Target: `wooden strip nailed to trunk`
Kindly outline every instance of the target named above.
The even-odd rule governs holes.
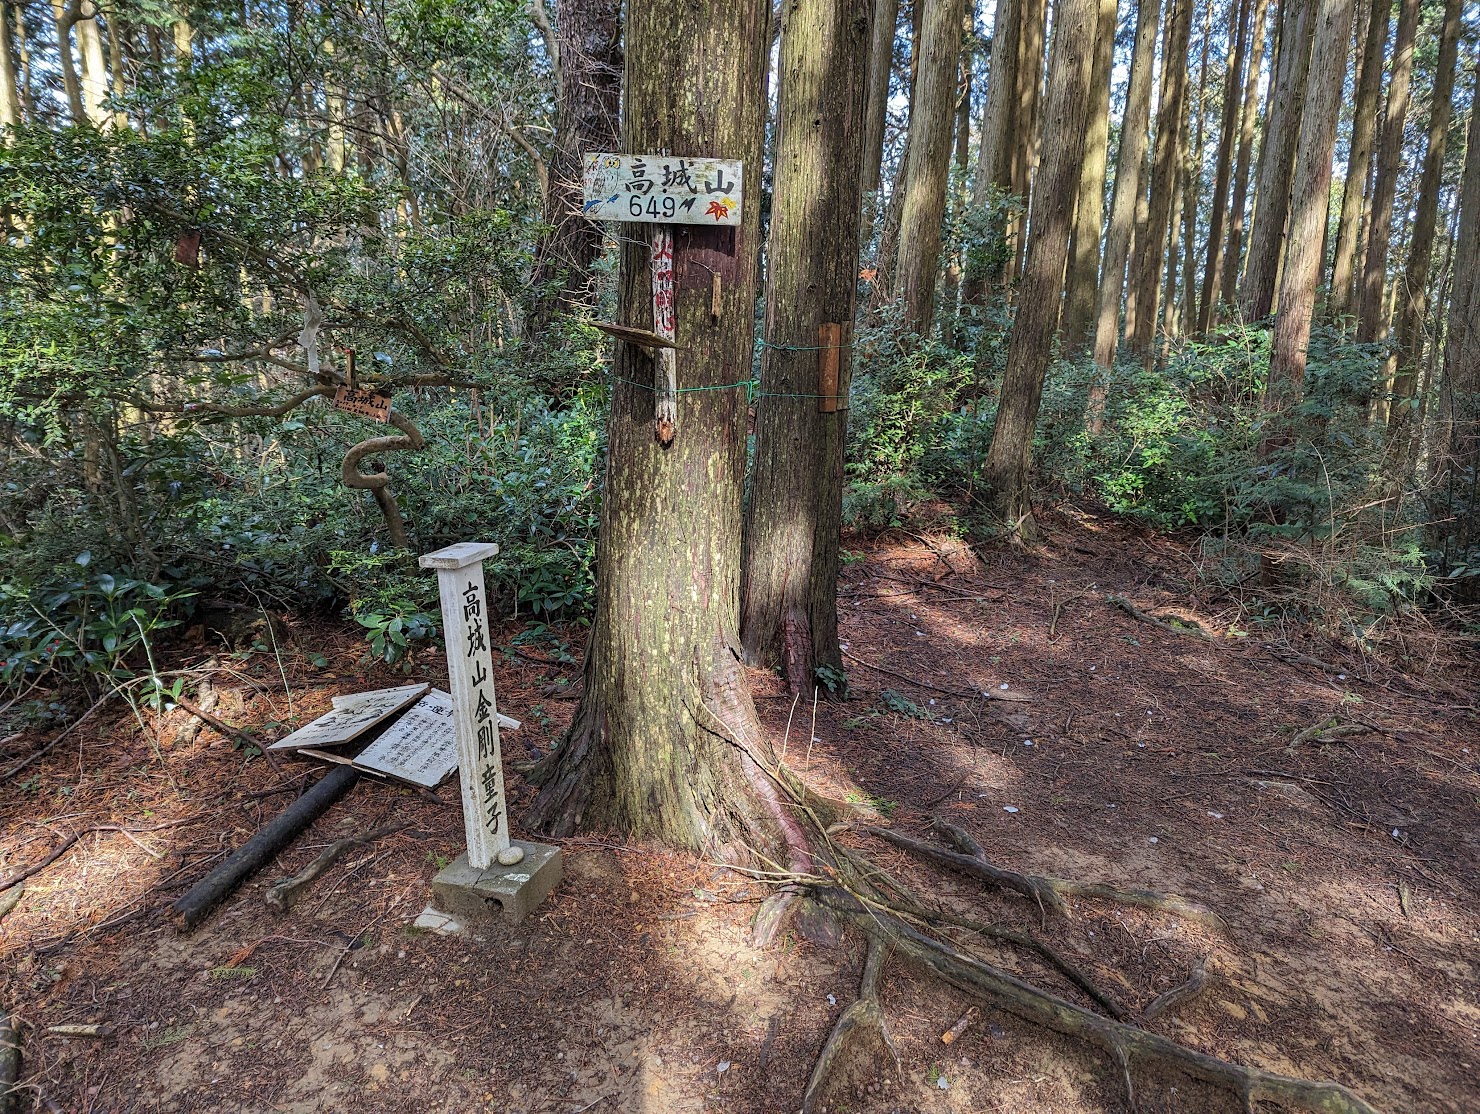
[[[803,850],[787,856],[784,844],[804,842],[758,762],[770,764],[742,665],[737,635],[747,403],[756,285],[768,0],[652,0],[627,5],[623,150],[743,160],[745,206],[740,227],[674,226],[673,235],[678,404],[677,437],[665,448],[653,439],[652,357],[627,343],[617,348],[599,541],[595,613],[587,653],[584,694],[570,730],[556,751],[527,775],[540,789],[527,817],[533,827],[559,836],[581,829],[611,830],[736,859],[755,846],[776,861],[806,864]],[[638,325],[651,321],[652,303],[645,235],[630,225],[623,230],[618,319]]]
[[[1025,534],[1033,532],[1028,476],[1029,455],[1042,395],[1043,382],[1057,326],[1088,111],[1088,89],[1097,18],[1098,0],[1058,0],[1049,69],[1044,128],[1044,157],[1030,210],[1032,229],[1018,309],[1010,341],[996,424],[985,464],[984,479],[999,517]]]
[[[793,691],[811,693],[820,666],[841,671],[836,609],[846,400],[811,397],[829,392],[845,395],[852,355],[848,340],[854,305],[858,250],[859,158],[870,6],[866,0],[794,0],[783,7],[777,151],[769,233],[765,335],[756,423],[756,458],[746,516],[741,630],[747,661],[780,665]],[[824,388],[822,368],[837,368],[836,386]]]

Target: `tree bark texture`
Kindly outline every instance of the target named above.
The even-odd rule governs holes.
[[[1125,287],[1127,260],[1136,223],[1137,200],[1142,194],[1142,168],[1146,151],[1156,39],[1159,27],[1160,0],[1139,0],[1136,37],[1128,82],[1127,102],[1118,150],[1111,209],[1096,297],[1093,353],[1097,371],[1089,395],[1087,427],[1096,436],[1103,432],[1103,417],[1109,377],[1115,359],[1121,303]]]
[[[1137,305],[1134,333],[1128,337],[1131,348],[1149,360],[1152,353],[1158,314],[1158,298],[1165,259],[1164,251],[1180,167],[1178,157],[1179,139],[1187,90],[1187,56],[1190,34],[1192,0],[1173,0],[1173,8],[1163,41],[1163,68],[1151,181],[1148,196],[1148,218],[1146,235],[1138,240],[1131,268],[1137,290]]]
[[[1091,344],[1104,217],[1104,197],[1109,131],[1109,109],[1111,74],[1117,18],[1117,0],[1100,0],[1090,86],[1090,103],[1071,249],[1062,331],[1066,353],[1078,353]]]
[[[874,6],[868,67],[868,88],[862,140],[861,193],[867,200],[868,208],[863,217],[863,234],[865,238],[871,235],[877,207],[877,195],[882,185],[882,163],[900,0],[875,0]]]
[[[1370,171],[1384,64],[1384,50],[1391,21],[1391,3],[1387,0],[1370,0],[1370,8],[1355,96],[1347,172],[1343,192],[1329,298],[1330,317],[1338,320],[1351,316],[1355,301],[1354,281],[1358,244]]]
[[[1394,478],[1403,476],[1411,463],[1418,401],[1418,380],[1422,364],[1424,331],[1428,316],[1428,292],[1434,239],[1437,223],[1447,137],[1452,117],[1454,87],[1463,0],[1446,0],[1431,98],[1429,128],[1405,270],[1399,285],[1395,316],[1396,364],[1388,422],[1388,464]]]
[[[1303,125],[1302,114],[1311,55],[1312,27],[1317,0],[1289,0],[1282,15],[1275,82],[1269,101],[1269,122],[1260,159],[1255,208],[1239,301],[1243,319],[1249,322],[1265,319],[1272,310],[1284,245],[1297,147]],[[1339,49],[1343,60],[1347,53],[1345,41]]]
[[[925,6],[920,42],[921,54],[911,118],[912,133],[904,179],[894,286],[896,297],[903,302],[903,321],[908,329],[924,334],[931,330],[942,243],[942,233],[950,171],[957,68],[960,53],[963,0],[938,0]]]
[[[532,335],[542,332],[556,312],[572,312],[590,300],[590,268],[602,251],[603,232],[582,213],[583,155],[616,148],[622,77],[621,0],[557,0],[555,29],[558,55],[557,137],[549,158],[549,188],[546,194],[544,219],[548,229],[540,240],[532,285],[536,294],[525,330]]]
[[[793,691],[811,693],[820,667],[841,668],[836,608],[847,401],[816,398],[827,390],[845,394],[852,349],[846,346],[853,318],[858,251],[859,159],[865,100],[864,79],[872,4],[867,0],[788,0],[783,9],[777,146],[769,230],[765,334],[752,480],[745,522],[745,556],[741,597],[741,633],[747,661],[780,666]],[[821,369],[837,368],[837,385],[824,387]],[[821,325],[836,324],[838,336],[823,338]]]
[[[993,436],[984,467],[984,482],[998,516],[1030,536],[1033,531],[1029,477],[1030,453],[1047,369],[1057,328],[1089,106],[1089,83],[1095,46],[1098,0],[1057,0],[1044,123],[1044,159],[1032,197],[1030,215],[1032,231],[1009,348]]]
[[[631,344],[619,347],[608,434],[609,448],[600,526],[595,614],[588,645],[583,698],[564,742],[529,778],[541,788],[528,816],[532,826],[558,836],[583,828],[611,830],[713,854],[742,856],[745,844],[760,845],[774,858],[787,820],[751,754],[766,755],[739,655],[737,631],[747,401],[743,383],[749,377],[756,281],[769,0],[649,0],[627,7],[623,150],[743,159],[747,203],[740,228],[673,227],[677,369],[680,388],[714,388],[679,394],[676,438],[664,448],[654,438],[651,356]],[[622,321],[651,322],[652,294],[645,228],[627,225],[619,278]]]
[[[1205,261],[1200,298],[1197,305],[1196,332],[1205,333],[1211,329],[1221,280],[1225,231],[1236,133],[1240,129],[1242,101],[1240,97],[1254,0],[1231,0],[1236,13],[1231,22],[1233,29],[1232,47],[1227,59],[1218,145],[1215,157],[1213,194],[1211,199],[1205,249]],[[1191,303],[1193,289],[1189,286],[1187,296]]]
[[[1275,323],[1264,409],[1277,412],[1299,401],[1302,391],[1316,290],[1320,278],[1323,231],[1327,223],[1332,165],[1352,24],[1353,0],[1320,0],[1315,16],[1313,57],[1303,106],[1291,205],[1289,244],[1279,288],[1279,310]]]
[[[52,0],[51,7],[58,53],[58,60],[71,123],[82,124],[87,118],[71,42],[71,32],[80,17],[80,0]]]
[[[1474,503],[1476,473],[1480,468],[1480,112],[1474,108],[1480,101],[1480,70],[1476,70],[1459,201],[1459,225],[1455,243],[1452,286],[1447,320],[1442,413],[1446,428],[1443,440],[1448,449],[1451,482],[1461,486],[1468,473],[1470,497],[1468,528],[1463,533],[1473,541],[1480,533]]]
[[[1027,203],[1034,186],[1041,144],[1045,43],[1048,0],[1018,0],[1021,20],[1018,42],[1018,55],[1015,73],[1018,105],[1012,159],[1012,193]],[[1031,228],[1026,226],[1027,213],[1008,222],[1008,273],[1005,277],[1010,283],[1021,273],[1027,237],[1031,234]]]
[[[1387,96],[1375,160],[1371,204],[1369,208],[1367,245],[1360,281],[1356,338],[1359,342],[1370,343],[1380,338],[1386,322],[1386,277],[1392,234],[1395,195],[1401,165],[1403,136],[1410,99],[1410,89],[1415,37],[1421,8],[1420,0],[1402,0],[1394,42]]]
[[[1255,0],[1253,36],[1241,99],[1238,151],[1235,162],[1229,210],[1227,242],[1221,268],[1219,300],[1225,307],[1236,303],[1241,263],[1247,194],[1256,128],[1259,117],[1259,82],[1265,51],[1268,0]]]

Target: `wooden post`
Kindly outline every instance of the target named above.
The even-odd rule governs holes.
[[[491,668],[490,630],[482,562],[498,553],[497,544],[465,542],[420,557],[420,567],[437,570],[451,693],[454,707],[453,723],[459,760],[468,861],[473,868],[488,869],[510,846],[500,750],[500,741]]]
[[[843,324],[825,322],[818,325],[819,368],[818,383],[818,412],[823,413],[833,413],[846,409],[847,377],[843,372],[846,329]]]

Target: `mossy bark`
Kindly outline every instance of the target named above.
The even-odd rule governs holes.
[[[860,134],[864,118],[864,78],[870,42],[870,4],[864,0],[810,0],[783,6],[777,151],[769,233],[765,336],[756,424],[756,456],[746,517],[741,632],[748,661],[780,666],[792,690],[811,693],[820,666],[841,670],[836,611],[846,400],[814,397],[824,393],[820,370],[829,363],[838,370],[837,393],[844,393],[852,352],[847,343],[857,284]],[[825,349],[821,325],[838,325],[837,347]]]
[[[673,227],[678,385],[676,436],[666,448],[654,439],[653,359],[642,349],[622,344],[616,359],[598,559],[595,614],[587,651],[584,694],[571,729],[558,749],[529,776],[541,789],[527,818],[533,827],[557,836],[597,828],[736,858],[755,845],[776,857],[788,824],[770,783],[750,755],[767,756],[740,659],[737,631],[747,400],[743,383],[749,377],[756,282],[768,6],[765,0],[654,0],[628,5],[623,150],[744,160],[743,224],[738,228]],[[620,278],[621,320],[649,327],[652,307],[646,225],[625,225]]]

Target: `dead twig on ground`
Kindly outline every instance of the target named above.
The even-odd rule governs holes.
[[[111,690],[101,697],[85,712],[65,728],[49,742],[23,760],[0,775],[0,781],[8,780],[48,754],[67,738],[79,727],[101,709],[113,694]]]
[[[1170,621],[1160,618],[1141,609],[1124,597],[1110,593],[1105,598],[1107,602],[1121,609],[1135,619],[1173,633],[1193,636],[1207,642],[1216,642],[1215,636],[1195,621],[1176,619]]]
[[[344,853],[353,848],[364,845],[408,827],[404,822],[381,827],[363,834],[344,838],[330,843],[298,874],[275,884],[264,892],[264,902],[276,911],[286,911],[304,890],[335,863]]]

